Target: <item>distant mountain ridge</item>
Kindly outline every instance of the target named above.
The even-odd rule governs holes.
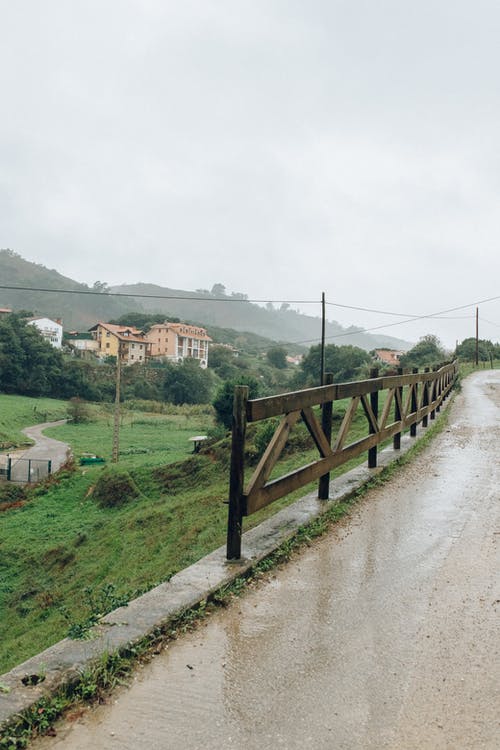
[[[163,287],[154,284],[140,283],[112,287],[109,291],[120,296],[113,296],[105,292],[93,294],[96,290],[62,275],[55,270],[26,260],[10,250],[0,250],[0,277],[2,286],[38,288],[50,290],[67,290],[72,293],[0,289],[0,307],[9,307],[16,311],[25,309],[54,318],[62,318],[65,329],[85,330],[100,320],[116,319],[129,312],[160,313],[205,327],[216,326],[251,332],[278,342],[308,346],[319,342],[321,331],[321,317],[308,316],[284,305],[279,309],[270,309],[234,296],[215,296],[205,291],[194,292]],[[408,349],[413,345],[409,342],[389,336],[358,333],[333,321],[326,321],[325,334],[328,343],[356,345],[366,350],[377,348]]]

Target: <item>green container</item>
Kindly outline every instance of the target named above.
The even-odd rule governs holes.
[[[99,463],[105,463],[105,459],[103,457],[95,456],[84,456],[80,458],[80,465],[85,465]]]

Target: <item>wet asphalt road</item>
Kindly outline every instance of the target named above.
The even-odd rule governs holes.
[[[469,377],[451,409],[449,425],[426,450],[383,486],[370,492],[342,523],[227,609],[214,614],[201,628],[177,641],[138,672],[130,688],[119,691],[109,702],[57,727],[58,736],[35,742],[35,748],[183,750],[241,748],[252,750],[315,748],[351,750],[370,748],[453,750],[499,749],[500,681],[498,623],[499,590],[500,422],[500,371],[488,371]]]

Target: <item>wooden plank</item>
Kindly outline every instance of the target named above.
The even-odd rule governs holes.
[[[453,365],[448,365],[436,372],[420,373],[411,373],[404,375],[390,376],[370,379],[348,383],[342,383],[322,386],[249,401],[247,407],[247,422],[253,422],[275,416],[279,416],[308,407],[342,399],[365,395],[371,392],[431,381],[439,377],[441,373],[453,370]]]
[[[395,394],[398,392],[397,389],[392,389],[388,392],[382,413],[379,422],[379,428],[382,429],[386,426],[386,424]]]
[[[319,478],[334,468],[371,449],[409,427],[413,430],[417,423],[428,416],[445,397],[451,389],[456,375],[456,363],[435,372],[417,373],[397,377],[381,378],[350,384],[339,384],[335,386],[326,386],[275,398],[270,406],[268,399],[256,400],[261,402],[254,415],[262,414],[269,408],[275,408],[278,403],[297,403],[299,393],[307,393],[308,403],[301,406],[304,419],[320,451],[324,454],[322,458],[262,486],[262,480],[270,466],[269,462],[262,461],[258,468],[259,482],[253,481],[244,496],[247,515],[252,513],[279,498]],[[326,403],[314,399],[327,397],[326,389],[330,389],[328,395],[331,400],[344,399],[349,392],[354,394],[345,414],[332,451],[323,431],[310,407],[316,403]],[[389,382],[395,388],[402,388],[404,384],[409,386],[404,405],[401,392],[389,393],[380,426],[375,411],[366,394],[377,395],[382,381]],[[360,399],[373,433],[347,446],[343,447],[360,401]],[[402,418],[386,426],[390,408],[390,402],[395,398]],[[449,385],[442,385],[441,393],[434,385],[438,378],[449,378]],[[285,428],[276,439],[275,447],[286,434]],[[274,450],[270,449],[268,459],[274,455]],[[249,407],[246,414],[253,413]],[[294,398],[287,401],[288,395]],[[417,383],[423,386],[417,389]]]
[[[307,427],[322,457],[324,457],[331,454],[332,452],[329,442],[315,416],[311,408],[307,407],[302,410],[302,416]]]
[[[300,417],[301,412],[297,411],[283,417],[256,468],[251,478],[246,493],[250,493],[264,485],[271,473],[288,439],[291,430]]]
[[[403,417],[405,417],[412,412],[412,407],[413,399],[415,391],[415,383],[409,387],[406,395],[406,399],[401,404],[401,413]]]
[[[372,429],[375,434],[379,431],[379,425],[370,403],[366,396],[361,396],[361,402],[368,420],[370,429]]]
[[[403,394],[402,390],[398,389],[395,390],[395,395],[396,401],[398,405],[399,413],[402,416],[405,412],[405,405],[403,402]]]
[[[327,402],[322,406],[321,413],[321,429],[326,439],[328,445],[329,453],[331,453],[332,422],[333,410],[333,402]],[[326,473],[319,478],[318,489],[318,499],[325,500],[329,498],[330,474]],[[333,373],[325,373],[325,384],[333,384]]]
[[[244,454],[246,423],[246,406],[249,390],[247,386],[236,386],[234,394],[232,424],[232,445],[230,469],[229,499],[226,554],[228,559],[239,559],[241,555],[242,518],[246,513],[243,496],[244,476]]]
[[[302,487],[318,478],[323,474],[364,453],[376,445],[379,439],[377,434],[372,434],[348,446],[341,451],[334,453],[330,456],[311,463],[284,476],[274,480],[250,495],[246,495],[246,504],[248,516],[280,498]],[[385,430],[382,436],[382,441],[390,438],[397,431],[401,429],[401,424],[396,424]]]
[[[335,441],[333,447],[333,452],[335,452],[342,449],[344,443],[352,423],[352,421],[359,405],[360,401],[360,397],[355,397],[350,403],[345,413]]]
[[[334,384],[313,388],[252,400],[248,402],[247,411],[247,421],[253,422],[275,416],[280,416],[287,413],[298,411],[306,407],[323,404],[328,401],[333,401],[338,400],[337,391],[338,386]]]

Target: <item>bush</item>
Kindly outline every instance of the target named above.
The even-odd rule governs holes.
[[[140,493],[136,484],[128,472],[124,470],[116,469],[106,469],[100,476],[93,490],[93,497],[101,508],[109,508],[120,507],[135,499]]]
[[[12,503],[25,500],[27,496],[25,489],[23,485],[19,485],[8,483],[0,485],[0,503]]]
[[[68,418],[75,424],[87,423],[93,421],[93,416],[87,403],[79,397],[74,397],[69,400],[68,407]]]
[[[266,420],[258,425],[254,439],[254,444],[259,458],[262,456],[274,434],[275,431],[279,423],[279,419],[269,419],[271,420]]]
[[[256,398],[259,394],[259,385],[256,379],[249,376],[242,375],[237,378],[226,381],[219,389],[213,402],[213,406],[215,410],[217,422],[223,425],[230,430],[232,423],[233,402],[234,394],[234,389],[236,385],[247,385],[249,388],[249,399]]]

